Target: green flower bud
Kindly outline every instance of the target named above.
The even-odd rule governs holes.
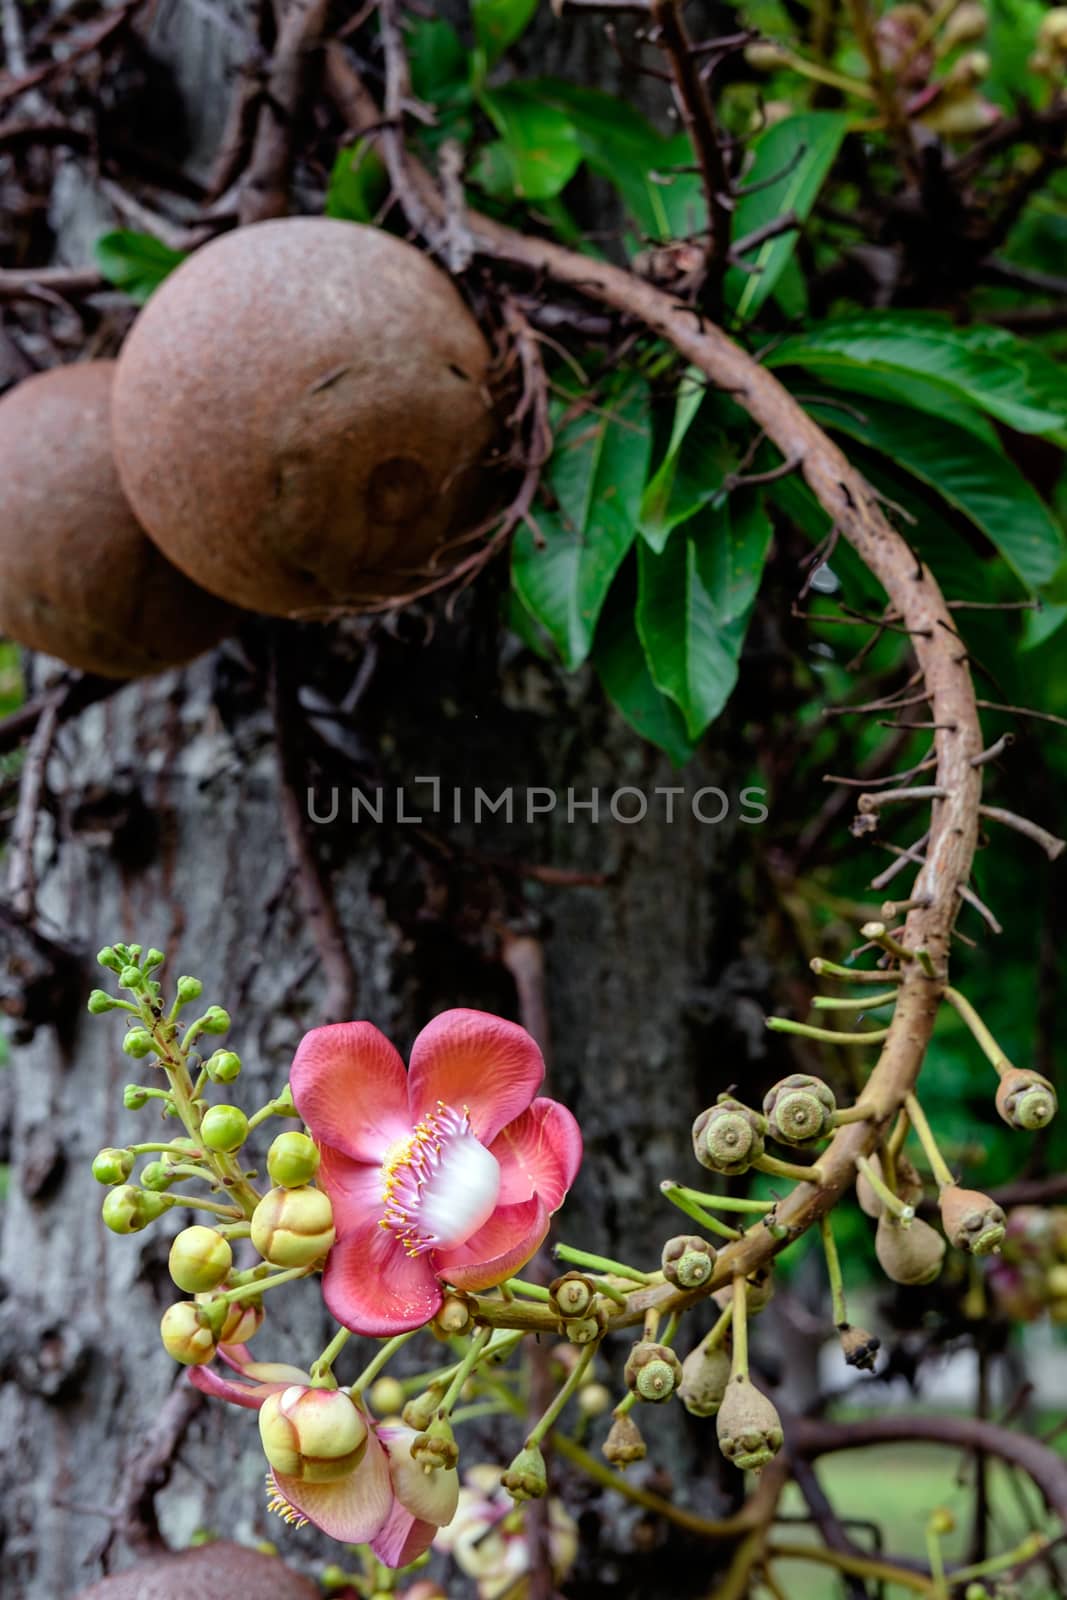
[[[592,1314],[583,1318],[565,1319],[561,1324],[560,1331],[570,1343],[581,1346],[595,1342],[603,1336],[608,1321],[602,1303],[594,1306]]]
[[[880,1339],[862,1328],[845,1325],[838,1329],[843,1356],[846,1363],[860,1371],[874,1371],[877,1353],[880,1348]]]
[[[251,1235],[254,1246],[265,1259],[282,1268],[307,1266],[322,1258],[334,1244],[335,1235],[332,1208],[329,1198],[323,1191],[312,1188],[287,1189],[273,1188],[260,1202],[251,1218]]]
[[[87,1009],[91,1015],[101,1015],[118,1008],[121,1002],[101,989],[94,989],[90,994],[87,1004]]]
[[[160,1329],[163,1344],[169,1355],[184,1366],[205,1364],[213,1359],[217,1346],[217,1341],[201,1308],[195,1302],[183,1301],[170,1306],[161,1318]]]
[[[137,963],[141,956],[143,948],[140,944],[131,944],[125,949],[131,963]]]
[[[182,1004],[187,1004],[199,998],[203,991],[203,984],[198,978],[187,976],[180,976],[177,981],[176,990],[177,997]]]
[[[724,1456],[742,1470],[759,1470],[770,1462],[782,1446],[783,1433],[779,1416],[772,1402],[747,1377],[739,1376],[729,1382],[716,1418],[719,1444]]]
[[[980,1256],[998,1251],[1005,1237],[1006,1221],[1004,1210],[987,1196],[978,1191],[963,1189],[952,1184],[942,1189],[939,1202],[943,1229],[949,1241],[959,1249]]]
[[[144,1086],[133,1084],[126,1084],[123,1093],[123,1104],[126,1109],[135,1110],[142,1109],[152,1097]]]
[[[135,1186],[125,1185],[110,1190],[104,1199],[102,1209],[103,1221],[110,1230],[119,1234],[127,1234],[139,1232],[160,1216],[167,1207],[166,1201],[159,1195],[145,1192]]]
[[[145,976],[137,965],[127,965],[120,971],[119,980],[121,986],[135,992],[143,988],[145,984]]]
[[[260,1435],[266,1457],[274,1470],[308,1483],[330,1483],[349,1476],[359,1465],[367,1449],[368,1429],[363,1413],[345,1391],[296,1385],[266,1397],[259,1412]]]
[[[121,973],[125,964],[118,955],[113,947],[107,946],[99,951],[96,959],[99,965],[116,973]]]
[[[144,1188],[155,1193],[166,1193],[179,1179],[180,1175],[173,1170],[173,1166],[162,1160],[157,1160],[147,1164],[141,1172],[140,1181]]]
[[[996,1095],[996,1107],[999,1114],[1008,1125],[1019,1130],[1036,1131],[1046,1126],[1056,1114],[1057,1100],[1054,1088],[1046,1078],[1031,1069],[1010,1069],[1001,1079]]]
[[[188,1293],[195,1294],[205,1292],[217,1286],[226,1278],[232,1267],[233,1259],[231,1245],[214,1229],[201,1225],[195,1225],[181,1231],[173,1241],[169,1255],[169,1272],[177,1287]]]
[[[633,1346],[625,1366],[624,1375],[628,1386],[641,1400],[651,1403],[662,1403],[668,1400],[682,1381],[682,1366],[676,1354],[670,1347],[643,1340]]]
[[[678,1387],[678,1397],[691,1415],[702,1417],[715,1416],[720,1408],[730,1378],[731,1356],[725,1341],[721,1341],[708,1349],[703,1342],[688,1354],[682,1364],[682,1379]]]
[[[236,1106],[223,1104],[210,1107],[205,1113],[201,1122],[200,1135],[205,1147],[218,1152],[230,1153],[240,1148],[248,1134],[248,1119],[244,1112]]]
[[[220,1035],[225,1033],[231,1028],[231,1019],[229,1013],[222,1007],[216,1005],[209,1007],[202,1020],[202,1031],[214,1035]]]
[[[764,1098],[763,1109],[768,1121],[768,1132],[781,1142],[797,1146],[820,1138],[830,1132],[836,1103],[833,1093],[823,1081],[809,1074],[796,1073],[787,1077],[772,1087]]]
[[[143,1028],[135,1028],[128,1031],[123,1040],[123,1051],[128,1055],[137,1059],[142,1059],[153,1053],[155,1049],[154,1041],[150,1032]]]
[[[283,1188],[296,1188],[307,1184],[316,1176],[320,1162],[320,1152],[312,1139],[302,1132],[288,1131],[280,1134],[272,1141],[267,1158],[267,1169],[272,1183]]]
[[[602,1453],[611,1464],[622,1467],[644,1458],[648,1451],[637,1424],[627,1412],[615,1419],[602,1448]]]
[[[921,1219],[914,1219],[906,1228],[887,1211],[878,1220],[875,1243],[877,1258],[883,1270],[892,1281],[908,1285],[922,1285],[933,1281],[940,1273],[946,1246],[942,1236]]]
[[[576,1397],[577,1405],[580,1413],[587,1418],[594,1419],[606,1413],[612,1406],[612,1393],[602,1382],[581,1384]]]
[[[554,1280],[548,1288],[552,1304],[563,1320],[586,1318],[593,1306],[596,1298],[595,1285],[591,1279],[578,1271],[569,1271]]]
[[[676,1236],[665,1243],[661,1258],[662,1270],[667,1281],[680,1288],[691,1289],[700,1287],[712,1276],[717,1252],[707,1241],[697,1236]]]
[[[441,1469],[450,1470],[456,1466],[460,1454],[448,1418],[435,1418],[426,1430],[418,1434],[411,1444],[410,1450],[412,1458],[423,1467],[430,1470]]]
[[[372,1407],[378,1417],[400,1415],[405,1404],[405,1391],[402,1383],[394,1377],[384,1376],[371,1385],[368,1396]]]
[[[716,1104],[699,1115],[693,1124],[692,1133],[694,1152],[698,1161],[708,1169],[728,1175],[740,1175],[764,1154],[764,1137],[762,1120],[757,1113],[729,1096],[722,1096]]]
[[[108,1147],[98,1152],[92,1163],[92,1174],[99,1183],[106,1185],[125,1184],[133,1169],[136,1158],[132,1149]]]
[[[543,1497],[547,1492],[547,1474],[543,1455],[538,1447],[526,1445],[514,1458],[501,1480],[503,1487],[517,1503]]]
[[[402,1411],[402,1420],[406,1426],[420,1433],[424,1432],[429,1428],[439,1409],[445,1390],[445,1384],[433,1384],[427,1390],[407,1402]]]
[[[234,1051],[218,1050],[204,1063],[209,1080],[219,1083],[231,1083],[237,1078],[241,1070],[241,1059]]]
[[[445,1295],[430,1325],[432,1331],[437,1338],[445,1340],[466,1335],[473,1327],[473,1313],[471,1303],[462,1295],[455,1293]]]
[[[144,958],[143,967],[144,971],[151,971],[157,968],[163,964],[165,960],[165,953],[157,948],[153,947],[148,950]]]
[[[964,1592],[964,1600],[990,1600],[990,1592],[981,1582],[975,1581],[968,1584]]]

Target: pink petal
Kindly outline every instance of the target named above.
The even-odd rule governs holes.
[[[406,1076],[402,1060],[391,1043],[369,1022],[351,1022],[318,1027],[305,1035],[297,1049],[289,1076],[295,1104],[315,1138],[354,1159],[379,1164],[388,1146],[410,1133],[407,1112]]]
[[[479,1139],[487,1146],[504,1126],[528,1108],[545,1075],[542,1054],[532,1037],[518,1025],[487,1013],[459,1008],[440,1014],[421,1031],[412,1047],[408,1088],[412,1121],[417,1121],[440,1101],[459,1112],[469,1111],[472,1126]]]
[[[474,1292],[493,1287],[519,1270],[536,1252],[548,1232],[550,1217],[542,1199],[536,1195],[522,1203],[498,1207],[489,1221],[461,1246],[449,1251],[434,1252],[432,1257],[435,1269],[441,1279],[459,1289]]]
[[[393,1235],[373,1221],[341,1237],[328,1255],[322,1281],[323,1297],[331,1314],[352,1331],[374,1337],[385,1337],[422,1326],[435,1314],[443,1296],[428,1255],[409,1256]]]
[[[398,1569],[406,1566],[428,1549],[438,1531],[437,1524],[417,1519],[397,1501],[383,1528],[371,1542],[371,1549],[379,1561],[389,1569]]]
[[[412,1458],[411,1448],[418,1431],[401,1424],[387,1424],[378,1426],[377,1433],[387,1452],[394,1492],[399,1502],[414,1516],[438,1527],[449,1524],[456,1514],[460,1490],[459,1475],[455,1469],[437,1469],[428,1473]]]
[[[383,1207],[383,1184],[381,1166],[353,1160],[326,1143],[320,1146],[321,1159],[317,1177],[318,1185],[329,1195],[333,1208],[338,1234],[343,1235],[358,1230],[371,1221],[381,1218]]]
[[[268,1395],[290,1387],[293,1380],[249,1384],[225,1377],[208,1366],[194,1366],[189,1369],[189,1381],[205,1394],[246,1408],[259,1410]],[[300,1373],[301,1380],[306,1379],[306,1374]]]
[[[491,1150],[501,1169],[500,1204],[510,1204],[527,1199],[533,1194],[539,1194],[550,1214],[557,1210],[574,1179],[582,1159],[582,1137],[578,1123],[569,1110],[551,1099],[537,1098],[529,1109],[505,1127],[492,1142]]]
[[[390,1516],[394,1503],[386,1452],[371,1430],[368,1434],[367,1450],[358,1468],[345,1478],[329,1483],[307,1483],[293,1477],[275,1472],[273,1478],[281,1493],[291,1506],[333,1539],[346,1543],[364,1543],[376,1537]]]

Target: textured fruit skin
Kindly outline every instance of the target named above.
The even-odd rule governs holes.
[[[156,1556],[149,1562],[81,1590],[74,1600],[189,1600],[193,1595],[255,1596],[257,1600],[319,1600],[319,1586],[286,1567],[279,1559],[227,1541],[220,1541],[176,1555]]]
[[[486,379],[489,347],[449,278],[419,250],[379,230],[333,219],[301,217],[268,221],[224,235],[196,252],[166,280],[141,313],[120,356],[113,411],[114,444],[123,486],[146,529],[172,561],[204,587],[244,607],[276,615],[315,617],[365,604],[404,590],[443,542],[469,522],[474,473],[494,430]]]
[[[93,361],[57,368],[28,378],[0,399],[0,629],[23,645],[52,655],[81,670],[119,678],[146,675],[189,660],[217,642],[234,626],[235,613],[189,581],[147,540],[122,491],[111,452],[109,419],[115,362]]]

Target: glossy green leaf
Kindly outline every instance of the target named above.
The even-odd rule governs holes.
[[[507,49],[521,37],[536,12],[538,0],[471,0],[471,13],[475,36],[488,66],[492,66]]]
[[[615,607],[605,618],[597,637],[595,666],[608,697],[635,732],[664,751],[677,766],[682,766],[694,754],[695,744],[688,736],[684,720],[676,705],[657,688],[651,676],[636,628],[632,605]]]
[[[738,240],[786,212],[793,212],[800,222],[807,218],[831,169],[848,127],[848,118],[842,113],[812,111],[790,116],[770,126],[754,143],[754,159],[745,176],[745,185],[762,184],[780,174],[777,180],[740,199],[734,216],[733,237]],[[796,248],[796,231],[773,238],[746,257],[746,272],[736,267],[727,274],[725,289],[727,300],[740,322],[753,318],[772,291]]]
[[[143,303],[169,274],[186,258],[184,253],[170,248],[151,235],[129,230],[120,230],[105,234],[96,241],[95,254],[99,270],[106,279],[136,302]]]
[[[454,28],[443,19],[425,19],[415,23],[407,37],[408,54],[413,92],[420,99],[436,107],[443,101],[469,92],[470,57]]]
[[[575,129],[564,112],[554,106],[537,103],[510,85],[500,89],[485,90],[480,97],[483,107],[498,130],[511,170],[513,192],[523,199],[541,199],[556,196],[571,179],[582,159],[582,151]]]
[[[388,195],[389,185],[388,177],[382,158],[370,140],[361,140],[354,146],[339,153],[332,169],[327,192],[325,209],[327,216],[367,224],[373,222]]]
[[[708,441],[698,439],[686,449],[695,422],[705,403],[708,393],[703,375],[697,368],[689,368],[680,380],[670,438],[665,455],[646,486],[642,499],[640,530],[643,537],[655,551],[662,551],[672,528],[692,516],[720,485],[723,473],[706,470],[703,445]]]

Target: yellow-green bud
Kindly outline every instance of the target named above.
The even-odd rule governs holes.
[[[91,1015],[102,1015],[115,1009],[122,1003],[101,989],[94,989],[90,995],[86,1007]]]
[[[96,959],[98,964],[105,968],[117,973],[121,972],[125,964],[118,955],[114,948],[107,946],[99,951]]]
[[[445,1384],[434,1384],[421,1394],[408,1401],[404,1406],[402,1412],[402,1420],[406,1426],[420,1433],[424,1432],[429,1428],[439,1409],[445,1390]]]
[[[138,965],[130,964],[122,968],[119,975],[120,985],[132,991],[137,991],[143,988],[145,984],[145,977]]]
[[[594,1419],[606,1413],[612,1406],[612,1393],[603,1383],[594,1382],[581,1385],[576,1396],[577,1405],[581,1414],[587,1418]]]
[[[296,1188],[308,1183],[316,1176],[321,1160],[319,1149],[308,1135],[295,1131],[279,1133],[272,1143],[267,1156],[267,1168],[272,1184],[286,1188]]]
[[[144,957],[143,966],[146,971],[150,971],[162,965],[165,961],[165,953],[157,948],[151,946]]]
[[[163,1344],[169,1355],[183,1365],[201,1365],[213,1360],[217,1346],[217,1339],[202,1308],[192,1301],[181,1301],[169,1306],[161,1319],[160,1330]]]
[[[707,1241],[697,1236],[676,1236],[665,1243],[661,1257],[661,1267],[667,1281],[678,1287],[689,1289],[700,1287],[712,1276],[717,1252]]]
[[[786,1144],[799,1145],[821,1138],[830,1131],[836,1106],[834,1094],[822,1080],[809,1074],[798,1073],[790,1075],[773,1086],[764,1098],[763,1109],[768,1121],[768,1130],[773,1137]]]
[[[716,1418],[718,1441],[723,1454],[741,1470],[758,1470],[767,1465],[783,1444],[783,1433],[779,1416],[772,1402],[747,1377],[739,1376],[729,1382]]]
[[[173,1166],[162,1160],[155,1160],[144,1167],[140,1175],[140,1182],[145,1189],[158,1193],[166,1193],[182,1175],[175,1171]]]
[[[569,1271],[552,1281],[548,1289],[553,1304],[563,1320],[586,1318],[596,1299],[595,1285],[590,1278],[577,1271]]]
[[[431,1470],[438,1468],[448,1470],[454,1468],[458,1462],[459,1452],[448,1418],[436,1418],[425,1431],[418,1434],[411,1444],[410,1451],[412,1458],[422,1466]]]
[[[651,1403],[662,1403],[668,1401],[682,1380],[682,1366],[676,1354],[670,1347],[643,1340],[633,1346],[625,1365],[624,1374],[628,1387],[641,1400]]]
[[[189,1003],[199,998],[203,991],[203,984],[198,978],[187,976],[180,976],[177,981],[176,991],[179,1001],[184,1004]]]
[[[570,1343],[582,1346],[595,1342],[603,1336],[607,1323],[607,1316],[601,1301],[594,1306],[591,1316],[579,1318],[565,1319],[560,1326],[560,1331]]]
[[[472,1304],[462,1295],[453,1293],[445,1295],[431,1323],[431,1330],[438,1339],[445,1340],[466,1335],[473,1327],[473,1313]]]
[[[405,1393],[403,1384],[394,1377],[384,1376],[376,1381],[369,1390],[368,1398],[375,1412],[379,1417],[399,1415],[403,1409],[405,1402]]]
[[[298,1189],[273,1188],[260,1202],[251,1218],[251,1238],[255,1247],[265,1259],[282,1268],[307,1266],[321,1258],[333,1246],[335,1235],[332,1208],[329,1198],[323,1191],[309,1187]]]
[[[106,1185],[124,1184],[132,1172],[136,1158],[132,1149],[107,1147],[98,1152],[92,1163],[92,1174],[99,1183]]]
[[[218,1050],[204,1063],[209,1080],[218,1083],[231,1083],[237,1078],[241,1070],[241,1059],[234,1051]]]
[[[128,1234],[140,1231],[160,1216],[167,1207],[167,1202],[160,1196],[130,1185],[124,1185],[110,1190],[104,1199],[102,1209],[103,1221],[110,1230],[119,1234]]]
[[[249,1124],[247,1116],[239,1107],[224,1104],[210,1107],[204,1114],[200,1129],[200,1137],[208,1149],[229,1154],[239,1149],[247,1137]]]
[[[514,1458],[501,1480],[503,1488],[518,1502],[543,1497],[547,1492],[547,1475],[543,1455],[538,1447],[526,1445]]]
[[[187,1293],[198,1294],[216,1287],[227,1277],[233,1264],[232,1250],[229,1242],[213,1229],[202,1225],[195,1225],[181,1231],[173,1241],[169,1255],[169,1272],[175,1284]]]
[[[146,1087],[138,1084],[126,1084],[123,1093],[123,1104],[126,1109],[135,1110],[142,1109],[151,1097]]]
[[[137,1059],[142,1059],[154,1052],[155,1046],[151,1033],[143,1028],[132,1028],[124,1037],[122,1046],[124,1053]]]
[[[367,1447],[368,1430],[364,1415],[345,1391],[296,1385],[266,1397],[259,1412],[260,1435],[266,1457],[274,1470],[308,1483],[329,1483],[348,1476],[359,1466]]]
[[[220,1035],[225,1033],[231,1028],[231,1019],[229,1013],[222,1007],[213,1004],[207,1011],[201,1020],[201,1031],[214,1035]]]
[[[695,1120],[692,1129],[694,1153],[700,1164],[713,1171],[735,1176],[744,1172],[764,1154],[764,1137],[762,1120],[757,1113],[731,1097],[723,1095],[715,1105],[702,1112]]]

